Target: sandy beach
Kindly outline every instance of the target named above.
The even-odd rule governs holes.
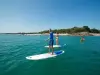
[[[100,36],[100,33],[90,33],[91,35],[96,36]]]
[[[50,35],[47,33],[43,34],[23,34],[26,35],[30,36],[39,35]],[[67,34],[62,33],[64,34],[58,34],[61,36],[69,36],[71,34],[65,33]],[[56,35],[55,33],[54,35]]]
[[[61,36],[80,36],[80,34],[79,33],[71,34],[65,33],[67,34],[62,33],[64,34],[58,34]],[[98,33],[91,33],[87,34],[83,34],[84,36],[100,36],[100,34]],[[43,33],[45,34],[23,34],[28,36],[32,36],[45,35],[50,35],[47,33]],[[56,35],[55,33],[54,35]],[[82,34],[81,34],[81,35],[82,35]]]
[[[87,36],[100,36],[100,33],[74,33],[70,34],[66,33],[60,33],[59,36],[82,36],[80,35]],[[19,35],[32,36],[38,36],[45,35],[49,35],[49,33],[37,34],[26,34],[28,33],[24,34],[14,34],[13,32],[13,35]],[[56,35],[55,32],[54,35]],[[3,34],[5,34],[4,32]],[[8,33],[7,35],[9,35]]]
[[[58,34],[61,36],[78,36],[82,35],[87,36],[100,36],[100,33],[83,33],[85,34],[81,33],[75,33],[73,34],[63,33]],[[38,35],[50,35],[47,33],[43,33],[45,34],[24,34],[27,35],[31,36]],[[54,35],[56,35],[55,33]]]

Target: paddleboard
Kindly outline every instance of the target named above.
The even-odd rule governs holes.
[[[61,47],[61,45],[53,45],[54,49],[55,48]],[[47,48],[49,48],[49,46],[44,46]]]
[[[57,56],[63,54],[65,52],[62,50],[58,50],[60,51],[54,51],[54,52],[53,56],[52,53],[47,53],[36,55],[34,55],[26,57],[26,59],[31,60],[36,60],[45,59]]]

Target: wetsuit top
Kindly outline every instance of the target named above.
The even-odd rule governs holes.
[[[50,32],[50,40],[53,40],[53,32]]]

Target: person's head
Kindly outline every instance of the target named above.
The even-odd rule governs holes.
[[[53,30],[49,29],[49,33],[50,32]]]

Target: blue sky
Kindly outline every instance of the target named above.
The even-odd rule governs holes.
[[[0,0],[0,31],[1,33],[6,32],[35,32],[43,30],[46,30],[50,28],[55,29],[65,28],[69,28],[75,26],[82,27],[80,26],[86,25],[92,28],[96,28],[100,29],[100,0]]]

